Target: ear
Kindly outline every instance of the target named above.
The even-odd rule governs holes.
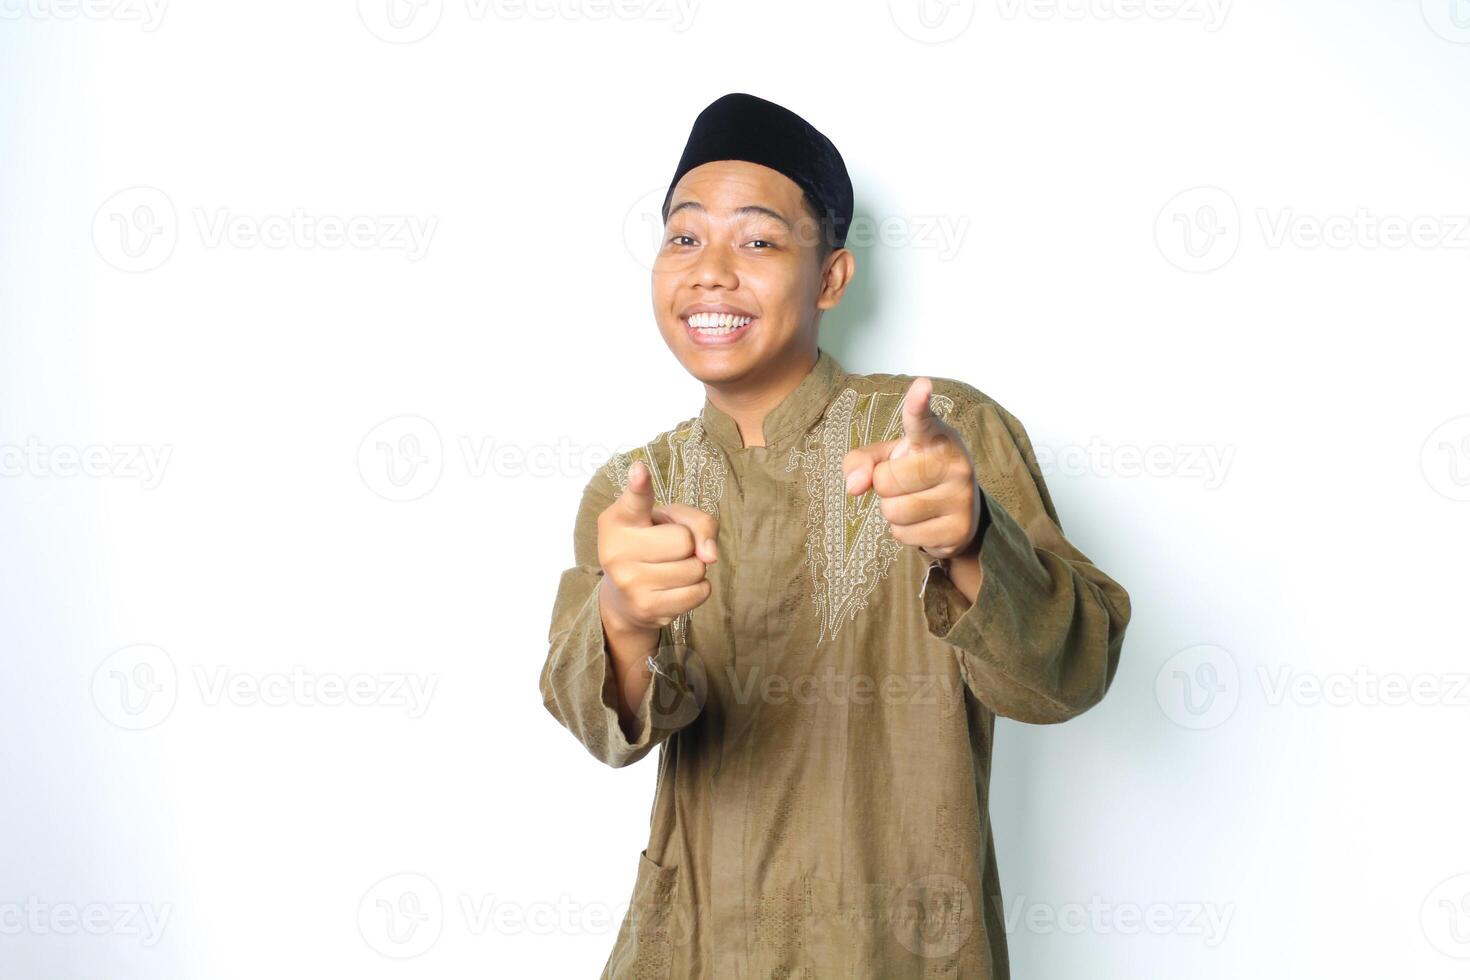
[[[821,290],[817,303],[818,309],[826,310],[836,308],[840,303],[847,287],[855,274],[855,257],[848,248],[841,248],[833,251],[824,264]]]

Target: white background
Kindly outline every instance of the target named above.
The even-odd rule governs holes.
[[[549,717],[536,695],[549,613],[581,489],[598,463],[696,413],[704,394],[662,345],[650,312],[648,272],[655,211],[696,112],[721,93],[744,90],[793,107],[837,142],[857,185],[859,280],[822,337],[847,368],[959,377],[1021,417],[1049,464],[1048,481],[1070,537],[1131,592],[1134,613],[1113,690],[1096,709],[1059,728],[999,722],[992,801],[1016,978],[1461,977],[1470,963],[1465,564],[1470,535],[1467,128],[1470,9],[1458,0],[1289,4],[1259,0],[980,0],[808,5],[768,2],[485,5],[474,0],[358,4],[0,0],[4,110],[0,282],[0,976],[139,978],[596,976],[610,950],[647,834],[655,764],[605,769]],[[341,705],[291,679],[367,685]],[[409,913],[419,897],[417,929],[388,933],[383,903]]]

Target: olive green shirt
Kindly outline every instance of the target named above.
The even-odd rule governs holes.
[[[631,901],[603,973],[603,978],[1008,978],[1009,972],[988,797],[995,715],[1036,723],[1062,722],[1100,701],[1114,676],[1130,611],[1128,593],[1065,539],[1025,430],[1003,407],[964,382],[934,377],[930,408],[961,433],[975,465],[986,514],[979,555],[984,581],[972,606],[927,555],[892,539],[873,491],[852,498],[845,491],[841,460],[850,449],[902,435],[901,403],[913,375],[848,373],[823,350],[813,369],[763,420],[764,446],[744,447],[736,422],[706,399],[701,413],[597,470],[584,491],[574,529],[575,564],[559,580],[540,685],[545,707],[603,764],[624,767],[660,747],[649,840],[638,861]],[[718,516],[718,560],[706,568],[713,589],[708,601],[664,627],[631,742],[619,725],[613,671],[599,612],[598,516],[621,492],[634,459],[648,463],[658,503],[683,502]]]

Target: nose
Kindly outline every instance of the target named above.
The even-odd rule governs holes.
[[[691,271],[694,285],[710,288],[717,288],[721,287],[732,290],[738,286],[738,278],[730,248],[724,241],[716,239],[699,250],[698,256]]]

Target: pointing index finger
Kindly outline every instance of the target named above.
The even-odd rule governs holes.
[[[903,397],[902,414],[904,436],[901,444],[893,454],[893,458],[900,458],[912,450],[926,447],[938,437],[941,431],[939,420],[931,411],[930,402],[933,386],[929,377],[916,377]]]

